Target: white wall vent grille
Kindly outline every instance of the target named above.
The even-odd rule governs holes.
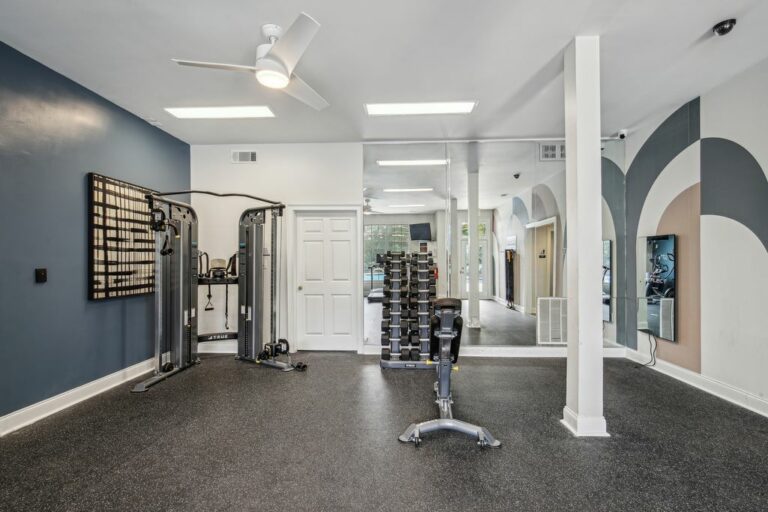
[[[232,151],[232,163],[255,163],[257,160],[257,153],[254,151]]]
[[[550,345],[554,344],[559,345],[567,343],[567,299],[555,297],[540,297],[537,302],[537,343],[541,345]]]
[[[540,161],[560,161],[565,160],[565,143],[543,143],[539,145],[540,149]]]
[[[660,337],[664,339],[671,340],[675,340],[674,327],[674,298],[662,298],[660,301]]]

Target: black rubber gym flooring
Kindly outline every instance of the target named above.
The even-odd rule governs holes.
[[[453,433],[426,435],[420,448],[398,442],[397,437],[410,422],[435,417],[431,372],[380,370],[375,358],[336,353],[300,355],[311,366],[306,373],[283,373],[234,361],[231,356],[205,356],[201,365],[171,378],[144,394],[135,395],[124,385],[0,439],[0,511],[86,510],[91,511],[223,510],[390,511],[428,510],[581,511],[755,511],[768,509],[768,420],[654,372],[623,360],[605,360],[605,414],[612,437],[605,439],[576,439],[559,422],[564,399],[565,361],[556,359],[463,359],[454,380],[455,416],[487,426],[504,444],[500,449],[480,449],[469,439]]]

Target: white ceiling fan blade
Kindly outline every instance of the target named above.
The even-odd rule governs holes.
[[[268,55],[275,57],[281,61],[286,68],[289,76],[290,75],[318,31],[320,27],[319,23],[305,13],[301,13],[299,16],[277,41],[269,51]]]
[[[290,83],[282,91],[319,111],[324,109],[329,106],[328,102],[295,74],[290,78]]]
[[[231,71],[241,71],[253,73],[257,69],[253,66],[249,66],[233,64],[217,63],[211,62],[195,61],[176,59],[170,59],[180,65],[187,66]]]

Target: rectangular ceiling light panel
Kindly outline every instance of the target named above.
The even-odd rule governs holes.
[[[365,105],[368,116],[386,116],[409,115],[429,115],[452,114],[468,114],[472,112],[476,104],[474,101],[460,101],[456,102],[432,102],[410,103],[374,103]]]
[[[420,192],[431,192],[435,189],[431,188],[389,188],[387,189],[383,189],[383,192],[388,193],[399,193]]]
[[[273,113],[268,106],[229,106],[227,107],[196,107],[166,108],[165,110],[172,115],[178,118],[187,119],[231,119],[254,118],[271,118],[275,117]]]
[[[397,166],[401,167],[420,166],[432,166],[447,165],[450,161],[447,159],[422,159],[418,160],[377,160],[377,165],[384,167],[392,167]]]
[[[426,205],[422,204],[405,204],[401,205],[388,205],[388,207],[393,208],[412,208],[423,207]]]

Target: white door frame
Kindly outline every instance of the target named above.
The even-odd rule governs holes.
[[[543,220],[529,223],[525,225],[526,231],[530,229],[534,229],[538,227],[549,225],[553,225],[554,236],[553,239],[553,252],[551,256],[552,260],[552,284],[553,296],[557,296],[556,289],[557,291],[558,275],[557,271],[558,263],[558,246],[557,242],[558,236],[558,228],[557,217],[551,217]],[[531,253],[528,255],[531,260],[532,265],[531,269],[535,273],[535,254],[533,254],[534,249],[532,244],[530,248],[525,251]],[[530,304],[531,311],[536,311],[536,304]],[[536,285],[535,276],[532,276],[532,282],[534,288]]]
[[[289,320],[287,327],[289,340],[297,340],[297,291],[296,277],[298,273],[296,251],[298,245],[297,238],[299,230],[297,224],[299,213],[347,212],[353,215],[356,223],[356,236],[357,256],[355,260],[358,264],[355,270],[358,282],[354,289],[353,295],[356,303],[353,332],[358,332],[359,339],[357,349],[358,353],[363,353],[364,347],[364,327],[363,316],[364,312],[363,295],[363,282],[360,271],[363,259],[363,230],[362,219],[363,208],[359,205],[303,205],[287,205],[285,213],[286,217],[284,225],[287,230],[285,237],[287,244],[286,252],[287,284],[287,309]],[[297,344],[291,347],[295,349],[299,348]]]

